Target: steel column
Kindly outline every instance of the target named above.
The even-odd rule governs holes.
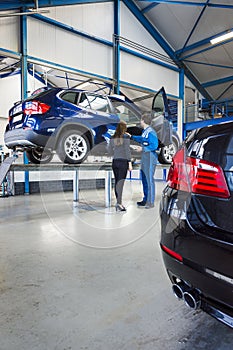
[[[26,15],[22,15],[20,18],[20,35],[21,43],[20,41],[21,49],[21,53],[22,57],[21,58],[21,100],[23,100],[28,97],[27,96],[28,90],[27,67],[27,19]],[[24,190],[25,194],[29,194],[29,173],[25,171],[25,181]],[[24,151],[24,163],[28,165],[28,160],[26,155]]]
[[[184,134],[183,129],[184,117],[184,113],[185,95],[185,76],[184,71],[185,70],[181,69],[179,75],[179,96],[178,111],[177,121],[178,133],[181,139],[183,140],[185,135]]]
[[[117,94],[121,93],[120,92],[120,44],[119,40],[120,32],[120,0],[114,0],[114,27],[113,46],[114,50],[113,59],[114,60],[113,65],[113,70],[114,74],[113,78],[114,84],[114,92]]]

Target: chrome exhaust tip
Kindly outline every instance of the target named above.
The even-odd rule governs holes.
[[[189,307],[195,310],[201,307],[201,303],[200,297],[197,291],[193,290],[192,291],[184,292],[183,297],[185,304]]]
[[[181,300],[182,298],[183,300],[183,296],[184,290],[183,292],[182,284],[178,283],[180,284],[173,284],[172,286],[172,290],[177,299]]]

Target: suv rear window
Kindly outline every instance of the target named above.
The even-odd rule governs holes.
[[[71,103],[76,104],[77,102],[77,93],[72,91],[68,91],[70,92],[67,92],[61,95],[61,98],[66,101]]]

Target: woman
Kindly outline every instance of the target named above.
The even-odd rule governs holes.
[[[132,169],[131,157],[130,146],[130,136],[126,133],[127,125],[124,121],[120,121],[113,136],[110,140],[109,147],[109,153],[113,156],[112,167],[114,175],[115,181],[115,194],[117,202],[116,205],[116,211],[126,211],[126,208],[122,204],[122,195],[124,183],[128,170],[131,171]]]

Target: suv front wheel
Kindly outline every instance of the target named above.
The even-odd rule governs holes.
[[[90,145],[87,136],[81,132],[77,130],[67,130],[67,131],[63,133],[58,141],[57,149],[57,153],[61,161],[65,163],[75,164],[79,164],[83,162],[87,157],[90,150]]]
[[[162,147],[160,153],[158,157],[159,162],[162,164],[171,164],[173,156],[174,156],[177,151],[179,147],[179,139],[177,134],[175,133],[173,133],[172,138],[172,142],[170,145]]]

